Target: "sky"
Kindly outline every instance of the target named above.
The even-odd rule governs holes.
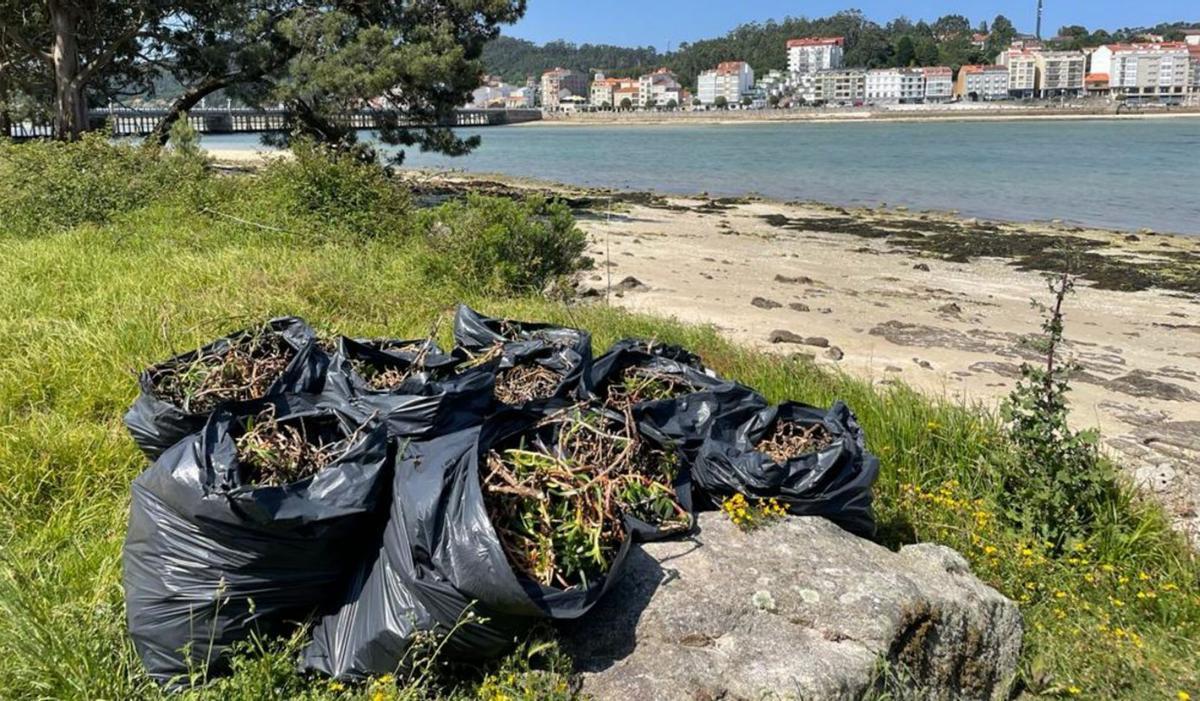
[[[621,0],[529,0],[525,18],[512,27],[505,28],[504,34],[542,43],[560,38],[575,43],[604,43],[625,46],[653,46],[661,51],[676,48],[681,42],[720,36],[741,23],[793,16],[822,17],[853,6],[863,11],[869,18],[882,23],[902,14],[912,19],[933,20],[945,14],[963,14],[974,23],[1003,14],[1013,21],[1019,31],[1033,33],[1037,0],[910,0],[906,2],[885,2],[877,0]],[[1044,0],[1043,35],[1052,35],[1061,26],[1071,24],[1110,29],[1131,26],[1147,26],[1169,21],[1200,21],[1199,0]]]

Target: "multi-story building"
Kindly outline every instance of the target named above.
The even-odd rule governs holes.
[[[1200,95],[1200,42],[1194,44],[1189,44],[1188,47],[1190,58],[1190,69],[1192,94]],[[1198,33],[1196,38],[1200,38],[1200,33]]]
[[[682,105],[682,88],[675,76],[670,70],[664,67],[659,69],[653,73],[644,75],[639,78],[640,101],[639,106],[644,107],[652,106],[667,107],[672,103],[676,106]]]
[[[702,104],[707,106],[716,104],[718,98],[723,97],[726,103],[732,105],[737,103],[752,90],[754,83],[754,72],[747,62],[736,61],[720,63],[716,69],[701,73],[698,80],[698,97]]]
[[[586,76],[561,67],[547,71],[542,75],[541,84],[542,108],[548,111],[558,109],[563,97],[587,97],[589,90],[589,84]]]
[[[1002,100],[1009,97],[1009,80],[1008,67],[997,65],[965,65],[960,68],[957,80],[954,87],[954,96],[961,100],[980,101]]]
[[[517,89],[510,93],[505,99],[505,107],[511,109],[520,109],[533,108],[536,103],[536,90],[532,88],[527,87]]]
[[[842,66],[844,51],[844,37],[818,37],[816,38],[792,39],[787,42],[788,60],[788,70],[794,74],[810,74],[822,70],[836,69]]]
[[[1042,98],[1081,95],[1084,91],[1084,80],[1086,73],[1086,56],[1080,51],[1040,51],[1035,53],[1037,73],[1037,95]]]
[[[1007,68],[1009,81],[1008,91],[1011,97],[1022,98],[1031,98],[1035,96],[1037,87],[1037,52],[1031,49],[1012,49],[1000,54],[997,58],[996,63]]]
[[[832,69],[805,76],[801,82],[803,98],[809,103],[842,105],[862,102],[866,97],[866,71],[851,69]]]
[[[922,68],[925,79],[925,89],[924,102],[929,103],[936,103],[947,102],[952,98],[954,86],[954,78],[953,71],[950,67],[935,66]]]
[[[622,109],[634,108],[641,104],[640,89],[636,80],[632,81],[622,81],[620,85],[613,90],[613,107]]]
[[[790,82],[789,77],[785,72],[778,70],[772,70],[765,75],[760,77],[756,83],[755,88],[768,98],[775,96],[783,95]]]
[[[925,74],[921,69],[907,68],[869,69],[865,75],[864,83],[865,97],[872,102],[908,104],[922,102],[925,96]]]
[[[1107,74],[1109,78],[1109,89],[1112,94],[1133,101],[1144,101],[1181,102],[1191,86],[1191,55],[1185,42],[1168,42],[1151,44],[1113,44],[1101,46],[1092,52],[1090,72],[1094,74]]]
[[[621,84],[620,79],[605,77],[602,73],[598,73],[590,86],[589,98],[589,103],[592,107],[601,108],[610,108],[616,106],[616,102],[614,102],[614,92]]]
[[[1200,29],[1188,29],[1183,31],[1185,43],[1189,46],[1200,46]]]

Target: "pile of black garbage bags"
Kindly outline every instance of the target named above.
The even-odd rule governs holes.
[[[208,679],[226,672],[232,647],[255,636],[287,635],[308,624],[312,635],[300,661],[301,668],[349,681],[398,671],[415,635],[453,633],[441,650],[446,659],[477,662],[503,655],[522,632],[540,619],[574,619],[585,615],[621,575],[624,555],[643,532],[632,528],[607,575],[583,587],[558,588],[531,581],[513,570],[489,521],[480,489],[480,464],[493,444],[534,427],[549,411],[594,397],[631,365],[682,376],[700,390],[675,399],[643,402],[633,412],[639,434],[679,452],[684,468],[676,486],[690,508],[710,508],[731,494],[778,498],[793,514],[822,516],[861,536],[875,533],[870,491],[879,469],[853,413],[841,402],[826,410],[794,403],[772,406],[756,391],[718,376],[687,350],[632,340],[621,341],[595,359],[587,331],[485,317],[460,305],[454,323],[455,348],[447,353],[429,341],[415,354],[411,342],[342,339],[323,343],[306,323],[293,317],[270,323],[294,351],[288,367],[260,400],[220,405],[206,414],[190,413],[157,396],[147,370],[138,398],[124,419],[134,439],[154,463],[134,481],[123,573],[129,629],[139,656],[153,679],[172,686],[201,669]],[[249,485],[239,467],[235,443],[249,417],[266,409],[323,437],[353,437],[353,446],[317,475],[282,487]],[[553,398],[507,407],[493,398],[496,373],[517,361],[542,363],[564,377]],[[779,418],[824,426],[835,442],[823,450],[778,464],[752,448]],[[376,391],[355,371],[356,359],[392,367],[422,366],[396,390]],[[487,363],[464,362],[491,348]]]

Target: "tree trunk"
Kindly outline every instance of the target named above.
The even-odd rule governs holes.
[[[159,146],[165,146],[169,139],[169,133],[173,124],[202,100],[209,95],[229,85],[232,82],[224,79],[211,79],[197,87],[193,90],[180,96],[172,103],[167,112],[157,123],[144,142],[148,145],[155,144]]]
[[[48,4],[54,36],[54,43],[51,54],[55,80],[56,101],[55,138],[62,140],[77,140],[87,125],[87,109],[83,88],[78,79],[80,70],[78,42],[78,16],[73,10],[57,0],[49,0]]]

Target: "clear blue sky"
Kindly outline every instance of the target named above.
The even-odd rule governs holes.
[[[514,26],[505,28],[505,34],[541,43],[560,38],[576,43],[605,43],[626,46],[654,46],[660,50],[677,47],[680,42],[720,36],[740,23],[793,16],[821,17],[854,6],[881,23],[902,14],[911,18],[932,20],[946,14],[965,14],[974,24],[1002,13],[1009,17],[1020,31],[1034,31],[1036,0],[911,0],[907,2],[885,2],[878,0],[717,0],[529,0],[525,18]],[[1200,0],[1045,0],[1043,34],[1053,34],[1060,26],[1074,24],[1111,29],[1130,26],[1147,26],[1166,21],[1200,21]]]

